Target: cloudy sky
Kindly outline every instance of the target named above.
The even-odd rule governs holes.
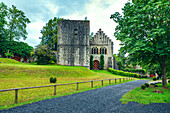
[[[110,19],[111,14],[113,14],[116,12],[122,12],[121,8],[122,9],[128,0],[0,0],[0,2],[4,2],[9,8],[13,5],[14,5],[19,9],[23,11],[27,17],[32,22],[27,26],[28,38],[24,41],[26,42],[30,45],[34,47],[40,43],[40,39],[38,38],[42,36],[40,32],[40,31],[45,25],[48,21],[50,19],[57,17],[73,20],[84,20],[86,16],[89,21],[90,19],[90,33],[93,32],[94,34],[101,28],[105,33],[114,43],[114,53],[118,53],[119,47],[120,49],[119,43],[120,43],[114,36],[114,35],[116,24],[112,19]]]

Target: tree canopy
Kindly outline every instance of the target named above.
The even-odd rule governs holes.
[[[26,17],[24,12],[16,8],[16,6],[12,5],[11,9],[10,7],[9,9],[2,1],[0,4],[0,13],[1,11],[0,18],[0,30],[2,30],[2,32],[0,34],[0,40],[5,41],[14,41],[14,39],[16,40],[20,40],[21,36],[24,40],[28,37],[26,37],[27,33],[26,28],[28,23],[30,23],[30,20]]]
[[[136,63],[143,64],[155,64],[159,63],[160,67],[162,68],[163,76],[163,87],[167,87],[166,78],[166,66],[169,65],[170,59],[170,41],[169,34],[170,36],[169,29],[169,19],[170,11],[169,7],[170,5],[168,0],[133,0],[133,3],[127,2],[129,3],[126,3],[123,9],[123,15],[122,15],[118,12],[114,13],[116,14],[111,15],[111,19],[113,19],[118,24],[116,27],[115,32],[114,34],[117,39],[121,41],[121,45],[123,45],[123,47],[121,47],[120,52],[125,54],[129,53],[128,57],[129,61],[138,62]]]
[[[41,31],[42,35],[43,36],[39,38],[41,39],[41,44],[43,44],[47,45],[53,50],[57,50],[57,43],[58,35],[57,37],[58,29],[58,21],[61,20],[65,20],[62,18],[58,18],[54,17],[54,19],[50,19],[48,22],[47,24],[46,22],[46,27],[45,25]]]
[[[4,42],[0,42],[0,52],[4,57],[6,53],[7,55],[8,52],[13,55],[15,54],[19,56],[19,57],[30,56],[31,52],[31,51],[33,48],[34,47],[30,46],[26,43],[22,42],[11,41],[8,41]]]

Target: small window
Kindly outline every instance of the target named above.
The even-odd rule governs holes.
[[[98,48],[96,46],[97,52],[96,50],[97,53],[95,54],[98,54]]]
[[[105,48],[105,54],[107,54],[107,48]]]
[[[104,48],[102,48],[102,54],[104,54]]]
[[[91,51],[92,54],[94,54],[94,48],[92,48]]]
[[[99,32],[100,37],[101,36],[101,32]]]
[[[102,54],[102,48],[100,48],[100,54]]]
[[[78,35],[78,29],[74,29],[74,35]]]

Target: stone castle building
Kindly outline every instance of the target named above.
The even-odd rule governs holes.
[[[90,68],[90,55],[92,55],[94,56],[93,61],[94,59],[94,69],[99,69],[100,55],[103,54],[104,56],[104,69],[108,69],[108,67],[114,68],[117,69],[116,63],[113,56],[113,43],[101,29],[94,35],[90,41],[89,39],[90,27],[90,23],[89,21],[79,20],[60,20],[62,21],[58,21],[58,33],[57,52],[57,64],[63,65],[76,66],[81,66],[85,67]]]

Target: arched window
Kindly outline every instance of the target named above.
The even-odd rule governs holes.
[[[91,54],[94,54],[94,48],[91,49]]]
[[[104,54],[104,48],[102,48],[102,54]]]
[[[102,54],[102,48],[100,48],[100,54]]]
[[[94,48],[94,54],[96,54],[96,48]]]
[[[105,54],[107,54],[107,48],[105,48]]]
[[[97,51],[96,54],[98,54],[98,48],[96,46]]]

